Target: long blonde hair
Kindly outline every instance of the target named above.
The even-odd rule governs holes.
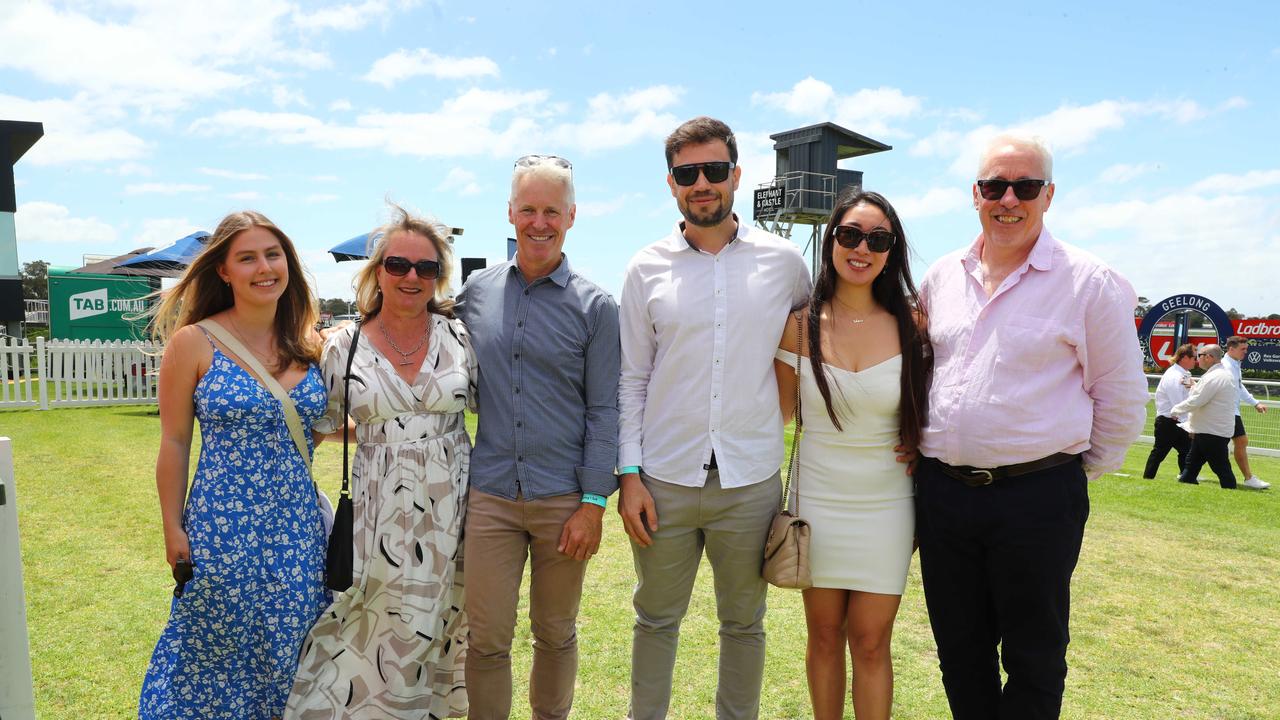
[[[393,235],[399,233],[419,234],[427,238],[435,248],[440,268],[438,276],[435,280],[433,296],[428,303],[428,311],[452,318],[455,301],[449,295],[453,264],[452,250],[442,225],[429,219],[412,215],[394,203],[390,205],[394,214],[392,220],[372,233],[373,245],[367,262],[357,273],[353,282],[358,310],[365,319],[373,318],[381,311],[382,297],[378,287],[377,272],[385,257],[388,242]]]
[[[279,367],[289,367],[296,363],[304,364],[319,360],[320,348],[313,335],[313,329],[318,319],[318,304],[305,275],[293,243],[270,219],[255,211],[240,211],[228,215],[221,220],[202,251],[193,261],[174,287],[160,293],[160,300],[153,309],[150,330],[155,341],[162,345],[179,329],[234,306],[234,293],[218,274],[218,269],[224,264],[234,237],[255,226],[269,231],[279,240],[286,259],[289,278],[285,291],[278,302],[274,324]]]

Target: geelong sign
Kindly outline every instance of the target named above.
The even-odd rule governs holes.
[[[1186,340],[1195,344],[1218,344],[1224,347],[1228,336],[1239,335],[1251,338],[1249,350],[1242,364],[1244,369],[1265,370],[1280,370],[1280,320],[1232,320],[1220,306],[1205,297],[1193,294],[1178,294],[1155,303],[1138,325],[1138,333],[1145,355],[1156,367],[1167,367],[1172,360],[1174,350],[1172,338],[1165,334],[1154,334],[1157,324],[1171,314],[1189,311],[1195,311],[1205,315],[1213,326],[1214,337],[1197,336]]]

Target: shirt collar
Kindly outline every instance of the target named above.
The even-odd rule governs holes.
[[[569,261],[566,254],[562,253],[561,257],[561,261],[555,270],[549,275],[545,277],[560,287],[566,287],[572,274]],[[525,277],[520,273],[515,256],[507,262],[509,274],[513,274],[518,278],[523,285]]]
[[[701,252],[690,243],[684,235],[685,220],[676,223],[672,232],[668,239],[668,247],[672,252],[686,251]],[[734,212],[732,216],[736,224],[737,229],[734,238],[726,245],[726,249],[745,239],[750,229]]]
[[[1054,256],[1061,245],[1052,235],[1044,225],[1024,264],[1040,271],[1047,271],[1052,269]],[[983,233],[978,233],[968,250],[960,259],[966,268],[976,268],[980,262],[984,241]]]

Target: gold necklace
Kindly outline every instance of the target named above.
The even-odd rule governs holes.
[[[841,300],[833,294],[832,297],[837,303],[845,308],[854,317],[850,318],[846,318],[853,324],[858,325],[865,323],[868,317],[874,312],[874,308],[864,316],[858,317],[856,313],[851,306]]]
[[[269,359],[255,349],[244,334],[240,330],[234,316],[234,312],[229,312],[227,316],[231,323],[233,333],[238,337],[245,347],[252,354],[270,371],[277,365],[278,359]]]

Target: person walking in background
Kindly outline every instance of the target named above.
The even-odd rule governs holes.
[[[578,666],[576,623],[587,564],[599,547],[607,497],[616,490],[617,390],[619,371],[618,316],[616,304],[607,293],[572,269],[561,249],[576,213],[570,162],[556,156],[530,155],[516,160],[507,215],[516,232],[517,251],[514,260],[472,274],[459,296],[458,313],[470,328],[479,362],[480,388],[478,422],[466,532],[468,551],[466,607],[470,623],[466,676],[473,720],[505,720],[511,715],[512,693],[511,651],[525,561],[530,560],[529,613],[534,655],[528,684],[532,716],[541,720],[565,719],[571,711]]]
[[[806,302],[811,286],[807,264],[794,243],[741,222],[731,208],[740,177],[736,139],[725,122],[701,116],[682,124],[666,139],[667,184],[684,219],[666,237],[639,251],[626,268],[620,306],[622,370],[619,392],[620,515],[632,545],[637,581],[633,599],[636,615],[632,653],[630,718],[652,720],[668,715],[680,625],[688,606],[704,548],[714,574],[720,641],[715,717],[729,720],[757,718],[765,655],[764,615],[767,586],[760,573],[768,526],[780,503],[783,432],[772,359],[790,310]]]
[[[158,378],[161,438],[156,477],[168,564],[189,563],[191,578],[172,600],[171,615],[152,656],[141,691],[138,716],[145,719],[202,718],[261,720],[279,717],[285,706],[303,638],[330,600],[324,582],[325,532],[316,489],[310,475],[312,428],[325,409],[326,389],[317,364],[320,349],[315,302],[292,241],[264,215],[246,210],[223,217],[205,247],[173,288],[164,292],[153,316],[152,332],[164,351]],[[194,420],[200,423],[201,451],[188,496],[189,459]],[[296,412],[305,458],[286,417]],[[264,378],[249,369],[257,365],[271,374]],[[226,335],[240,346],[239,351],[220,338]],[[275,392],[287,393],[288,409]]]
[[[1241,365],[1247,353],[1249,340],[1241,336],[1233,336],[1227,339],[1226,351],[1221,362],[1233,378],[1237,395],[1232,442],[1234,459],[1244,478],[1243,486],[1251,489],[1264,490],[1270,487],[1270,483],[1263,481],[1252,473],[1248,456],[1248,438],[1240,412],[1240,404],[1250,405],[1259,413],[1266,413],[1267,407],[1253,397],[1243,385]]]
[[[802,592],[808,633],[806,667],[814,719],[837,720],[843,717],[846,686],[845,647],[852,658],[852,700],[856,719],[889,719],[893,697],[892,632],[913,550],[914,524],[913,480],[895,460],[897,445],[917,446],[926,410],[928,362],[917,312],[918,296],[911,278],[905,232],[894,208],[878,193],[846,190],[837,199],[821,244],[822,261],[810,306],[787,324],[774,361],[784,421],[796,413],[796,353],[808,357],[800,366],[801,405],[807,408],[798,453],[798,507],[811,528],[810,563],[813,587]],[[804,323],[803,340],[796,323]]]
[[[393,206],[394,218],[379,230],[368,261],[355,277],[355,291],[362,322],[339,329],[326,340],[323,356],[324,379],[329,390],[327,411],[316,429],[328,433],[341,431],[348,421],[342,412],[345,400],[355,424],[355,455],[350,476],[353,508],[353,585],[337,597],[307,637],[284,718],[294,719],[409,720],[465,716],[467,709],[464,668],[467,632],[460,567],[471,443],[464,424],[463,409],[475,405],[477,365],[465,327],[453,317],[449,285],[453,265],[450,247],[438,225]],[[344,388],[350,358],[349,398]]]
[[[1205,372],[1190,390],[1187,398],[1172,407],[1172,412],[1179,415],[1189,414],[1188,424],[1192,434],[1192,444],[1186,465],[1179,477],[1179,483],[1198,484],[1198,472],[1207,463],[1217,476],[1223,489],[1235,489],[1237,484],[1228,456],[1227,449],[1235,423],[1239,421],[1236,382],[1222,361],[1224,354],[1219,345],[1205,345],[1200,347],[1197,357],[1199,365]]]
[[[1187,455],[1191,445],[1191,437],[1179,424],[1180,418],[1173,414],[1172,407],[1186,398],[1192,383],[1190,368],[1196,364],[1196,351],[1192,345],[1185,344],[1176,349],[1173,361],[1163,374],[1155,392],[1155,403],[1157,415],[1154,422],[1154,443],[1146,461],[1143,479],[1154,479],[1159,467],[1171,449],[1176,450],[1178,467],[1180,472],[1185,468]]]
[[[1144,423],[1148,393],[1132,316],[1138,298],[1129,282],[1092,255],[1057,240],[1043,225],[1054,194],[1051,153],[1041,140],[1004,133],[984,147],[971,194],[982,230],[970,245],[935,262],[922,281],[921,298],[935,363],[917,471],[916,508],[923,586],[949,704],[955,720],[1003,718],[1034,720],[1059,717],[1067,670],[1071,578],[1079,556],[1089,505],[1087,481],[1119,467]],[[1002,688],[1001,663],[1008,676]]]

